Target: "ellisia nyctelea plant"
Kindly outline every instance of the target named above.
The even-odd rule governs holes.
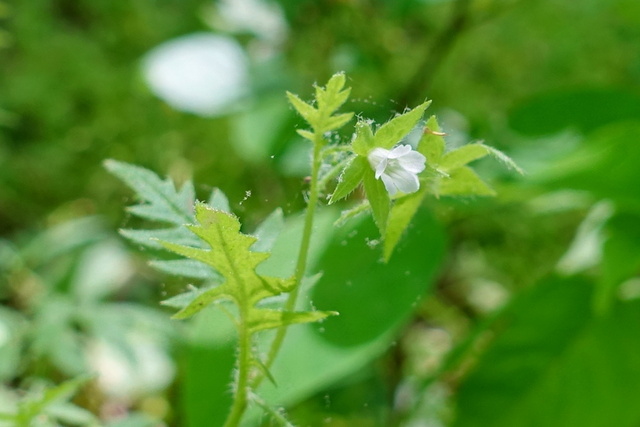
[[[196,202],[193,186],[189,181],[178,190],[170,180],[163,181],[150,171],[112,160],[106,161],[106,167],[136,191],[142,203],[130,208],[131,213],[144,219],[170,225],[164,228],[147,230],[122,230],[124,236],[144,246],[167,250],[185,257],[177,260],[156,261],[152,264],[168,273],[205,280],[210,285],[170,298],[165,304],[179,309],[174,318],[185,319],[212,305],[220,306],[232,318],[237,330],[237,355],[233,402],[225,426],[238,426],[251,402],[262,407],[283,425],[291,425],[279,411],[271,411],[256,392],[264,378],[271,378],[269,370],[281,349],[288,328],[294,324],[320,321],[337,313],[329,311],[296,310],[298,296],[307,270],[312,229],[321,194],[334,179],[337,183],[329,199],[329,204],[339,202],[362,184],[365,196],[356,206],[343,214],[343,221],[358,213],[371,211],[383,242],[383,258],[388,260],[424,198],[430,195],[490,195],[494,192],[466,164],[487,155],[494,155],[512,168],[519,170],[507,156],[479,142],[446,152],[443,135],[434,116],[423,124],[422,120],[428,101],[376,128],[369,121],[359,120],[355,126],[355,134],[350,143],[342,144],[327,137],[351,121],[355,114],[337,112],[350,97],[344,74],[335,74],[324,87],[316,87],[314,102],[308,104],[292,93],[287,94],[291,104],[309,125],[310,129],[297,132],[312,145],[311,170],[304,224],[293,277],[266,276],[259,272],[261,263],[269,258],[271,246],[263,236],[272,233],[282,221],[281,211],[274,212],[252,236],[242,232],[238,218],[230,212],[226,198],[219,190],[214,190],[208,203]],[[276,330],[264,355],[255,350],[259,331]],[[422,128],[422,136],[414,146],[404,139],[417,127]],[[281,296],[279,307],[267,306],[262,302]],[[336,159],[335,152],[346,152],[346,157]],[[222,305],[223,301],[231,302],[235,309]]]

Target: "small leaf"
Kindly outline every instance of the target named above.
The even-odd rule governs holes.
[[[340,128],[350,121],[353,117],[354,114],[350,112],[351,113],[345,113],[335,116],[330,117],[326,122],[324,126],[326,130],[335,130]]]
[[[305,130],[298,129],[296,132],[301,136],[306,139],[313,142],[314,140],[314,133],[309,131]]]
[[[495,192],[471,169],[465,166],[453,170],[448,178],[442,178],[437,189],[439,195],[448,195],[471,196],[475,195],[480,196],[494,196]]]
[[[445,142],[443,136],[436,133],[440,131],[440,127],[435,116],[431,116],[427,122],[424,129],[423,135],[420,140],[416,150],[425,156],[428,164],[435,165],[439,165],[445,149]]]
[[[334,113],[337,109],[341,107],[348,98],[350,94],[350,88],[342,90],[346,81],[346,76],[342,73],[337,73],[332,76],[328,82],[325,88],[316,87],[316,98],[318,105],[318,110],[323,114],[328,116]]]
[[[404,196],[396,201],[390,213],[384,238],[384,245],[383,254],[386,263],[390,259],[394,249],[416,213],[422,202],[426,194],[426,190],[422,187],[418,192]]]
[[[369,166],[365,158],[357,156],[347,165],[340,176],[338,184],[330,199],[329,204],[335,203],[348,195],[359,185],[363,178],[365,171]]]
[[[318,116],[318,112],[315,108],[301,100],[299,97],[292,93],[287,92],[287,96],[289,101],[298,112],[307,122],[311,124],[316,121]]]
[[[251,332],[255,332],[268,329],[273,329],[288,325],[302,323],[310,323],[322,320],[329,316],[338,315],[338,312],[321,311],[299,312],[291,312],[267,309],[256,309],[251,312],[248,322],[249,328]]]
[[[364,186],[373,214],[374,219],[382,236],[384,236],[390,207],[390,199],[382,181],[375,178],[373,170],[367,170],[364,174]]]
[[[430,105],[431,101],[428,101],[405,113],[394,118],[381,126],[375,133],[375,146],[390,149],[395,145],[413,129],[422,117],[426,108]]]

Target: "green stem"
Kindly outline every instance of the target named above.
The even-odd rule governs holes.
[[[297,302],[300,286],[305,274],[313,226],[313,220],[317,203],[319,198],[319,182],[318,178],[322,160],[321,150],[324,143],[324,138],[316,132],[315,136],[310,185],[310,191],[308,204],[306,212],[302,238],[295,271],[295,286],[293,290],[289,295],[284,307],[284,311],[293,311]],[[277,331],[269,351],[265,365],[269,369],[273,363],[281,347],[287,332],[287,326],[281,326]],[[252,385],[253,389],[257,388],[264,378],[264,375],[258,375]]]
[[[238,371],[236,381],[236,388],[233,400],[233,405],[225,423],[223,427],[234,427],[238,426],[247,407],[247,396],[249,389],[249,374],[251,367],[251,334],[247,326],[247,311],[246,307],[241,307],[240,319],[238,333],[239,331],[238,358]]]

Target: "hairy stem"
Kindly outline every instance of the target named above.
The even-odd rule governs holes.
[[[284,307],[284,311],[293,311],[297,302],[300,286],[306,270],[314,219],[315,211],[319,196],[319,172],[322,161],[321,151],[324,141],[322,136],[317,133],[315,135],[308,205],[306,212],[302,239],[298,255],[295,272],[295,286],[293,291],[289,295]],[[273,363],[281,347],[287,332],[287,326],[281,326],[277,331],[269,351],[265,365],[269,369]],[[251,386],[256,389],[264,378],[264,375],[258,375]]]
[[[234,427],[238,426],[247,407],[247,397],[249,390],[249,374],[251,367],[251,334],[247,326],[247,310],[241,308],[241,317],[238,330],[239,334],[237,375],[236,382],[236,387],[233,399],[233,405],[225,423],[223,427]]]

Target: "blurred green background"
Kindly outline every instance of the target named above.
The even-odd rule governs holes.
[[[93,381],[74,402],[109,423],[125,421],[138,425],[198,426],[216,425],[214,413],[224,415],[232,356],[230,343],[220,347],[220,338],[200,337],[199,326],[172,323],[157,302],[187,284],[151,271],[137,247],[124,243],[115,230],[137,224],[123,209],[134,201],[131,192],[101,166],[109,158],[139,164],[180,183],[193,178],[199,198],[206,198],[214,186],[223,190],[249,231],[277,206],[292,215],[302,209],[307,147],[294,131],[302,123],[285,101],[285,89],[310,99],[313,83],[324,83],[335,71],[346,71],[353,96],[344,109],[381,122],[429,98],[452,147],[479,139],[508,153],[528,174],[517,178],[488,160],[473,165],[497,189],[498,197],[431,200],[405,243],[404,255],[387,269],[390,279],[359,277],[357,269],[376,264],[376,258],[356,260],[350,269],[340,264],[341,243],[351,231],[322,226],[327,240],[314,268],[335,279],[336,289],[321,287],[314,296],[326,309],[384,304],[386,287],[405,289],[375,318],[388,320],[377,325],[357,323],[368,310],[344,319],[345,336],[328,330],[322,339],[353,356],[338,369],[336,352],[330,383],[310,379],[281,399],[299,425],[356,426],[640,426],[640,322],[640,142],[640,3],[636,0],[396,0],[294,0],[268,1],[140,0],[31,0],[0,3],[0,375],[7,408],[20,398],[16,390],[37,390],[39,381],[56,383],[119,361],[109,380]],[[159,47],[176,40],[194,40],[193,33],[207,42],[204,66],[192,57],[162,57]],[[413,265],[422,266],[415,282],[401,278]],[[375,282],[372,286],[341,288],[352,272],[355,284]],[[371,224],[353,225],[366,236]],[[201,79],[222,82],[207,89]],[[153,75],[164,71],[160,84]]]

